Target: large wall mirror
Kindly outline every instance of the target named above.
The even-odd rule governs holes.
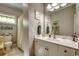
[[[50,33],[54,33],[58,35],[71,35],[69,36],[73,35],[74,31],[75,33],[74,28],[74,16],[76,12],[76,5],[74,4],[69,4],[71,3],[65,4],[60,3],[58,4],[52,4],[54,5],[50,4],[45,5],[49,7],[48,5],[52,6],[52,7],[50,10],[48,9],[49,14],[48,12],[50,19],[50,30],[51,28]],[[45,23],[45,32],[47,30],[46,28],[47,26],[45,21]],[[46,22],[48,19],[45,19]],[[54,6],[55,6],[55,7],[54,8]],[[47,23],[48,23],[48,22],[47,21]]]

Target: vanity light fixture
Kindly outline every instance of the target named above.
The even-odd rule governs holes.
[[[51,5],[49,3],[47,6],[48,11],[50,8],[51,10]]]
[[[24,6],[26,6],[26,3],[21,4]]]
[[[28,8],[28,4],[27,3],[23,3],[22,6],[26,8]]]
[[[57,6],[57,3],[52,3],[52,6]]]
[[[55,9],[59,9],[60,7],[61,6],[56,6]]]
[[[12,24],[16,24],[16,22],[14,18],[10,18],[5,16],[0,16],[0,22],[5,23]]]
[[[1,20],[3,22],[7,22],[6,19],[6,17],[4,15]]]
[[[56,8],[56,10],[60,8],[61,7],[63,7],[67,5],[67,3],[51,3],[53,4],[49,3],[47,6],[47,10],[50,11],[54,11]]]
[[[16,23],[15,19],[10,18],[9,23],[13,24],[17,24]]]
[[[51,8],[50,11],[54,11],[54,8]]]
[[[67,5],[67,3],[63,3],[59,6],[63,7]]]
[[[5,23],[9,23],[10,18],[7,18],[6,20],[7,22]]]

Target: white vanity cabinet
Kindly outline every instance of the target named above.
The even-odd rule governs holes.
[[[76,32],[76,34],[79,34],[79,3],[77,4],[76,5],[75,9],[76,7],[76,11],[74,15],[74,32]]]
[[[51,44],[51,43],[39,40],[35,40],[35,55],[38,56],[52,56],[50,55],[56,56],[57,54],[57,45],[55,44]]]
[[[74,49],[62,46],[59,46],[58,44],[58,55],[61,56],[74,56],[75,54],[75,50]]]
[[[59,45],[45,41],[37,39],[35,41],[35,56],[74,56],[75,54],[75,49],[70,48]]]

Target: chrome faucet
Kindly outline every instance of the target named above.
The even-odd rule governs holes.
[[[71,37],[73,37],[73,41],[77,42],[78,40],[76,33],[73,33],[75,34]]]
[[[56,39],[56,35],[54,31],[54,39]]]
[[[49,34],[49,38],[51,38],[51,34]]]

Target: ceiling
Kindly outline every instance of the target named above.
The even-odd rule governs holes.
[[[23,8],[23,7],[22,3],[2,3],[2,5],[5,5],[11,8],[17,9],[18,10],[22,10]]]
[[[21,3],[0,3],[0,13],[3,14],[15,16],[20,16],[22,14],[23,10],[23,4]]]

